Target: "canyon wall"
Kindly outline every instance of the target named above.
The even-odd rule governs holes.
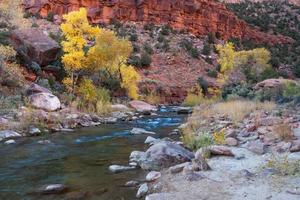
[[[87,8],[89,20],[93,23],[107,23],[112,19],[116,19],[122,21],[131,21],[147,23],[162,24],[167,24],[176,29],[184,29],[196,35],[205,35],[211,32],[217,33],[225,40],[233,37],[236,38],[241,38],[250,39],[256,42],[265,42],[273,44],[291,42],[289,38],[282,36],[277,36],[261,32],[257,29],[248,25],[243,21],[237,18],[234,13],[226,9],[224,5],[213,0],[24,0],[24,7],[26,11],[33,13],[40,13],[41,16],[46,17],[50,11],[51,12],[58,15],[62,15],[72,11],[77,10],[81,7]]]

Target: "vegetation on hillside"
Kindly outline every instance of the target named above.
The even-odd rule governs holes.
[[[275,34],[281,34],[290,37],[295,40],[293,44],[278,44],[274,46],[270,46],[266,44],[254,44],[253,42],[246,40],[241,41],[233,38],[232,40],[235,44],[237,48],[249,50],[258,47],[266,47],[270,51],[272,56],[270,62],[272,65],[273,69],[280,73],[278,75],[285,77],[289,77],[293,75],[300,78],[300,57],[299,59],[300,51],[300,11],[299,13],[300,8],[294,5],[290,4],[286,1],[279,1],[273,0],[271,1],[266,1],[257,3],[248,1],[237,4],[228,4],[227,7],[236,13],[238,17],[244,20],[248,23],[258,27],[263,31],[268,32]]]

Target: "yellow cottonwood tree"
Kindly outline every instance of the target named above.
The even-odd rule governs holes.
[[[125,62],[123,62],[120,67],[120,74],[122,78],[121,82],[121,86],[127,90],[128,94],[128,96],[134,99],[137,99],[138,97],[138,90],[137,83],[140,79],[140,77],[138,73],[136,71],[133,66],[128,66],[123,63]]]
[[[269,63],[271,56],[271,54],[267,49],[263,48],[257,48],[252,50],[244,51],[236,51],[235,52],[233,43],[228,42],[224,45],[217,45],[216,47],[219,54],[218,64],[219,63],[221,67],[221,73],[226,74],[230,72],[234,69],[243,68],[249,67],[249,71],[253,74],[258,75],[271,65]]]
[[[108,72],[112,77],[118,77],[121,83],[121,87],[127,90],[128,96],[134,99],[138,98],[138,90],[137,83],[140,79],[140,76],[132,66],[128,66],[126,62],[132,51],[131,43],[127,40],[118,38],[114,32],[106,30],[102,30],[98,36],[97,36],[95,45],[89,50],[88,55],[88,64],[91,68],[95,68],[99,70],[104,70]]]
[[[67,72],[69,76],[63,81],[69,91],[74,95],[75,88],[78,78],[83,70],[87,69],[88,67],[86,63],[87,59],[85,50],[88,46],[88,41],[93,39],[102,31],[97,27],[92,27],[89,23],[87,17],[87,13],[86,9],[82,8],[78,11],[73,11],[63,17],[65,21],[61,26],[62,33],[65,39],[62,43],[63,50],[65,54],[62,56],[62,61]]]
[[[220,71],[221,73],[225,73],[229,71],[234,68],[234,66],[235,52],[233,43],[229,42],[224,45],[216,45],[216,48],[219,54],[219,56],[218,63],[219,63],[221,67]]]

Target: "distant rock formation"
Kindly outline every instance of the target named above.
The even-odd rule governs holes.
[[[58,15],[62,15],[72,11],[77,10],[81,7],[87,8],[89,20],[93,23],[107,23],[112,19],[116,19],[122,21],[133,21],[146,23],[167,24],[176,29],[184,29],[196,35],[205,35],[211,32],[218,34],[222,39],[237,38],[241,38],[250,39],[256,42],[265,42],[271,44],[292,42],[290,38],[278,35],[273,35],[261,32],[257,29],[248,25],[247,23],[237,18],[235,14],[227,9],[223,4],[212,0],[126,0],[24,0],[23,3],[25,10],[32,13],[40,13],[41,16],[46,17],[51,12]]]

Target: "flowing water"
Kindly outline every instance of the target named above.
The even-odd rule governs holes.
[[[154,137],[160,138],[165,137],[184,120],[184,116],[180,116],[168,109],[161,109],[156,117],[145,117],[132,122],[124,122],[113,125],[102,125],[98,127],[80,129],[70,133],[61,133],[45,136],[18,139],[16,145],[10,145],[0,144],[0,200],[22,200],[73,199],[122,200],[128,200],[135,199],[136,188],[129,188],[123,187],[124,183],[131,180],[143,180],[146,173],[141,170],[135,170],[117,174],[113,174],[108,171],[109,165],[114,164],[127,165],[130,153],[134,150],[146,150],[148,146],[144,145],[144,141],[147,135],[130,135],[129,132],[133,127],[140,127],[157,133]],[[41,195],[35,192],[43,186],[49,184],[65,184],[70,188],[68,193],[59,195]],[[38,144],[38,140],[50,140],[52,144]]]

